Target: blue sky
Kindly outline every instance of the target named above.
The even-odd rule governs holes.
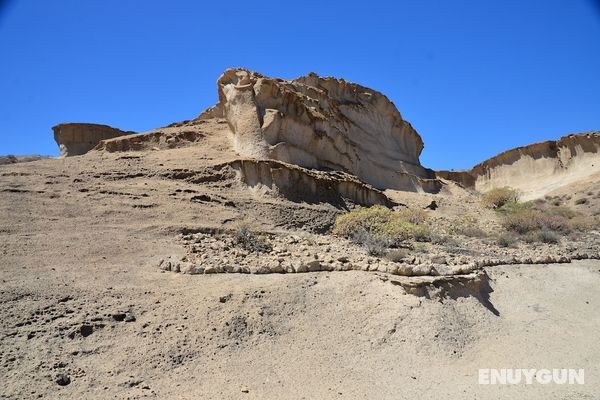
[[[220,1],[57,0],[49,1],[20,0],[0,2],[0,154],[59,154],[50,127],[60,122],[98,122],[129,130],[142,131],[192,117],[216,101],[216,78],[228,67],[243,66],[273,77],[292,78],[314,71],[322,75],[342,77],[386,93],[425,140],[422,164],[432,168],[465,168],[509,148],[580,131],[600,130],[600,8],[592,0],[422,1]]]

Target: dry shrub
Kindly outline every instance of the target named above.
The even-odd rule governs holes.
[[[395,212],[398,214],[398,218],[413,224],[423,224],[427,219],[427,212],[422,209],[413,209],[407,208]]]
[[[484,194],[483,195],[481,200],[483,205],[488,208],[496,209],[508,203],[512,202],[516,203],[519,199],[519,194],[517,190],[509,187],[504,187],[500,188],[496,188],[492,189]]]
[[[510,202],[496,210],[502,215],[502,225],[509,231],[515,232],[524,235],[533,232],[529,239],[533,240],[537,237],[540,241],[547,243],[556,243],[551,237],[555,234],[559,234],[566,235],[575,230],[580,231],[587,231],[592,227],[593,223],[590,219],[584,216],[580,213],[565,206],[541,208],[539,204],[529,203],[516,203]],[[553,234],[540,233],[548,231]]]
[[[469,216],[465,216],[460,219],[454,220],[449,226],[447,231],[451,234],[457,235],[461,235],[466,237],[483,238],[488,236],[487,232],[480,228],[475,218]]]
[[[394,249],[389,251],[385,254],[385,258],[393,262],[401,262],[405,260],[408,256],[409,254],[407,250],[405,249]]]
[[[552,214],[564,217],[568,219],[571,219],[581,214],[578,213],[578,212],[566,206],[559,206],[554,208],[550,211]]]
[[[252,231],[246,226],[241,226],[236,232],[235,236],[236,242],[239,246],[248,251],[253,252],[258,252],[267,253],[272,251],[272,246],[263,235],[260,235],[259,233]]]
[[[547,213],[534,209],[523,209],[517,211],[505,214],[502,223],[505,229],[521,234],[545,229],[566,234],[572,231],[573,227],[569,220],[563,216]]]
[[[517,242],[517,238],[514,234],[506,233],[502,233],[504,234],[500,234],[497,238],[496,243],[497,244],[502,247],[512,247]]]
[[[357,231],[352,234],[350,238],[352,242],[361,245],[365,247],[369,255],[381,257],[386,253],[386,251],[390,244],[385,238],[379,235],[375,235],[370,233],[363,228],[359,228]]]
[[[538,232],[538,240],[541,242],[551,244],[555,244],[559,243],[560,239],[560,235],[558,233],[551,230],[545,229],[543,229]]]

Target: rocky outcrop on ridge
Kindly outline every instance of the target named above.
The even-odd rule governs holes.
[[[381,205],[391,207],[395,205],[384,193],[362,182],[351,175],[341,172],[326,173],[299,167],[273,160],[263,160],[244,159],[231,162],[228,165],[238,172],[241,181],[251,187],[263,187],[282,195],[293,201],[303,201],[311,203],[327,202],[341,208],[345,208],[345,199],[349,199],[353,202],[364,206]]]
[[[530,199],[542,196],[551,191],[591,176],[600,172],[600,132],[589,133],[565,136],[558,140],[546,141],[516,148],[506,151],[477,165],[468,171],[437,171],[438,177],[454,181],[465,187],[474,189],[480,192],[484,192],[496,187],[508,186],[521,190],[523,199]]]
[[[193,126],[173,127],[167,127],[140,134],[135,134],[127,135],[101,141],[96,147],[96,149],[111,152],[154,150],[179,147],[190,144],[199,142],[206,135],[196,128],[198,127]]]
[[[273,159],[311,169],[344,171],[379,189],[436,192],[441,187],[433,172],[420,165],[419,156],[423,148],[423,140],[408,122],[404,121],[396,108],[383,94],[359,85],[333,78],[324,78],[311,74],[291,81],[269,78],[244,69],[229,69],[218,79],[219,104],[202,114],[201,119],[222,114],[227,120],[233,134],[234,149],[242,156],[258,159]]]
[[[86,123],[65,123],[56,125],[52,128],[54,132],[54,138],[60,149],[60,157],[75,156],[84,154],[96,147],[100,141],[126,135],[134,134],[136,132],[127,132],[105,125]]]

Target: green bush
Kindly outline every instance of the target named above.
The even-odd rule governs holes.
[[[425,220],[427,215],[410,209],[396,212],[382,206],[373,206],[373,207],[357,209],[337,217],[333,229],[333,234],[352,239],[356,237],[363,242],[368,242],[366,238],[365,233],[370,237],[377,238],[391,246],[395,244],[409,239],[413,239],[419,241],[427,241],[431,238],[431,233],[428,227],[422,224]]]
[[[481,200],[483,205],[488,208],[496,209],[510,202],[516,203],[519,199],[519,194],[517,190],[509,187],[503,187],[501,188],[496,188],[492,189],[484,194],[483,195]]]

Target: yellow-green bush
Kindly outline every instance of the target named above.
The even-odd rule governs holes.
[[[492,208],[495,209],[501,207],[506,204],[511,202],[516,203],[519,199],[519,192],[515,189],[508,187],[504,187],[500,188],[496,188],[492,189],[484,194],[483,195],[481,200],[483,205],[488,208]]]
[[[428,240],[430,231],[426,226],[422,225],[426,218],[426,214],[418,211],[408,209],[396,212],[382,206],[374,206],[369,208],[361,208],[344,214],[337,217],[333,230],[333,234],[344,237],[351,238],[359,232],[363,231],[373,236],[382,238],[391,243],[412,239],[423,241]]]

